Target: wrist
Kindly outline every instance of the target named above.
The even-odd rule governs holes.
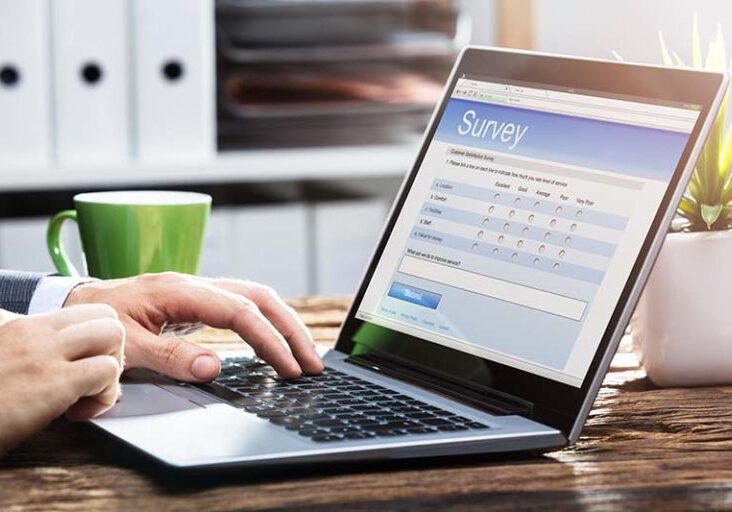
[[[20,315],[1,309],[0,310],[0,325],[2,325],[12,320],[20,317]]]
[[[83,282],[74,286],[69,292],[66,298],[63,303],[62,307],[67,307],[82,304],[88,303],[86,297],[88,294],[88,289],[91,283],[92,282]]]

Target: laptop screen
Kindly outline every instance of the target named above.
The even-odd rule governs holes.
[[[457,79],[430,144],[356,312],[358,319],[575,387],[581,386],[698,118],[701,105],[666,102],[581,90],[553,88],[531,83],[494,80],[489,77],[465,75]]]

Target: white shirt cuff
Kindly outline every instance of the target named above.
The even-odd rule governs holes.
[[[49,312],[61,308],[72,290],[80,284],[87,282],[93,281],[93,279],[87,278],[82,278],[55,276],[48,276],[41,279],[32,297],[29,305],[28,314],[37,314]]]

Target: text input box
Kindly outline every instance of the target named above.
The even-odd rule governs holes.
[[[399,269],[401,273],[451,286],[493,298],[577,321],[581,318],[588,303],[583,301],[511,282],[463,270],[453,267],[406,255],[402,260]]]

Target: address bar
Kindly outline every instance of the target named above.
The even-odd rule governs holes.
[[[658,128],[664,128],[690,132],[694,125],[694,120],[688,120],[654,115],[646,113],[641,114],[630,112],[617,111],[611,107],[593,106],[587,106],[575,104],[560,103],[550,100],[546,100],[508,96],[507,103],[514,105],[553,112],[561,113],[617,122],[623,122],[636,125],[643,125]]]
[[[508,104],[532,109],[591,118],[615,122],[622,122],[635,125],[641,125],[656,128],[688,132],[692,131],[696,119],[667,116],[663,114],[641,113],[619,110],[610,106],[597,105],[593,106],[534,97],[519,96],[492,90],[474,87],[459,89],[456,95],[468,98],[474,101],[489,103]]]

